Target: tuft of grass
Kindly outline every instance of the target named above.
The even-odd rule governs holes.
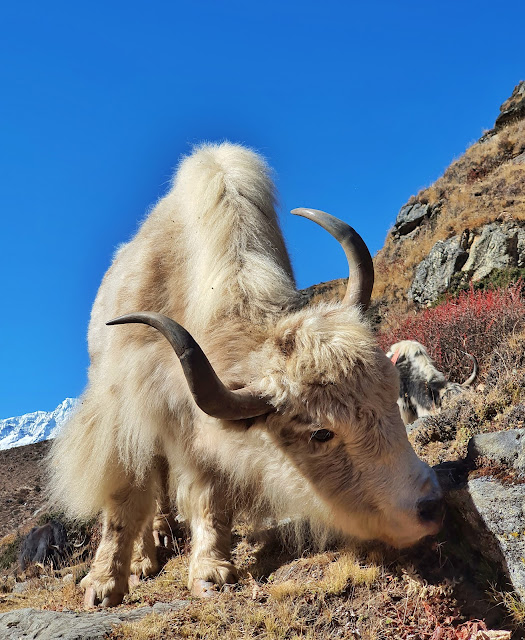
[[[380,575],[380,570],[378,566],[362,566],[353,554],[345,552],[327,567],[324,577],[318,585],[318,589],[322,592],[328,595],[341,595],[351,585],[361,585],[370,586],[376,582]]]
[[[12,568],[17,562],[21,544],[22,542],[22,537],[17,533],[15,534],[10,534],[4,537],[0,542],[0,569],[5,570]]]
[[[499,594],[501,602],[510,615],[514,623],[518,625],[525,625],[525,604],[516,593],[507,593],[503,592]]]
[[[277,601],[300,597],[308,590],[308,585],[291,579],[284,582],[271,585],[268,590],[271,597]]]
[[[130,623],[123,623],[118,627],[119,637],[125,640],[154,640],[161,639],[166,628],[168,621],[167,615],[163,614],[152,613],[146,616],[142,619],[136,622]]]

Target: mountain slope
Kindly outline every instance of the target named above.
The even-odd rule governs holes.
[[[510,224],[520,231],[525,228],[525,82],[520,82],[509,99],[502,106],[495,127],[474,144],[458,159],[452,163],[435,183],[412,197],[400,211],[395,226],[388,235],[385,245],[375,257],[376,282],[374,292],[375,302],[395,307],[406,302],[418,267],[429,255],[438,242],[447,242],[457,237],[458,251],[464,251],[463,261],[450,269],[456,272],[463,269],[473,242],[478,243],[484,227],[492,223],[498,228]],[[501,264],[506,267],[518,267],[525,259],[525,246],[511,248],[515,254]],[[444,263],[449,245],[445,245],[434,264]],[[474,274],[466,273],[466,280]]]
[[[0,420],[0,449],[8,449],[14,447],[26,445],[54,438],[74,408],[77,401],[71,398],[66,398],[55,410],[50,412],[40,411],[26,414],[22,416],[9,418]]]

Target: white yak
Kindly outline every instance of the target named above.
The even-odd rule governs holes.
[[[188,585],[199,596],[237,579],[230,555],[231,524],[236,513],[308,519],[313,524],[365,539],[378,538],[401,548],[439,530],[442,516],[442,497],[434,472],[416,456],[409,443],[396,403],[399,386],[398,374],[377,344],[361,313],[369,303],[373,282],[372,260],[361,238],[346,224],[323,212],[302,209],[295,212],[320,224],[343,244],[352,275],[344,300],[303,308],[274,208],[274,190],[265,161],[241,145],[203,145],[181,162],[171,190],[152,210],[133,239],[118,250],[98,292],[92,312],[88,338],[91,362],[88,387],[76,412],[53,445],[51,460],[53,494],[75,517],[89,517],[102,512],[104,533],[90,572],[83,580],[87,605],[121,603],[131,574],[147,576],[157,569],[152,523],[166,465],[170,497],[191,528],[191,552]],[[110,319],[124,315],[111,324],[132,322],[152,325],[105,326]]]

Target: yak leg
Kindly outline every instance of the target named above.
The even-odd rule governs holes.
[[[224,491],[210,483],[209,485],[192,486],[189,496],[191,507],[190,519],[191,535],[191,550],[188,587],[194,596],[208,597],[213,595],[217,588],[229,583],[237,582],[237,574],[235,568],[231,562],[231,533],[232,515],[223,497]]]
[[[101,601],[103,607],[119,605],[128,591],[128,583],[133,545],[145,526],[152,520],[154,506],[153,483],[149,483],[144,489],[130,485],[112,494],[104,511],[104,517],[102,537],[90,571],[81,582],[82,588],[86,591],[84,603],[88,608]],[[150,528],[151,539],[153,544],[153,539]]]
[[[136,584],[141,577],[147,577],[156,573],[159,567],[157,557],[154,535],[151,523],[149,521],[143,528],[141,533],[135,541],[134,545],[130,571],[131,571],[131,582]]]
[[[176,545],[176,535],[179,529],[177,525],[176,521],[171,512],[171,506],[169,492],[169,466],[166,458],[159,458],[156,465],[158,476],[158,489],[156,513],[153,522],[153,535],[156,546],[163,546],[169,549],[173,549]]]

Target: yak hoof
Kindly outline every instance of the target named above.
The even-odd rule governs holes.
[[[194,579],[191,593],[193,596],[201,598],[212,598],[218,595],[217,585],[211,582],[198,579]]]
[[[121,604],[123,600],[124,594],[115,592],[116,593],[112,593],[104,598],[101,604],[101,608],[107,608],[117,606]]]
[[[88,587],[85,592],[84,599],[84,608],[88,609],[96,607],[95,606],[96,596],[96,592],[94,588],[92,587]]]
[[[101,602],[97,596],[96,591],[94,587],[88,587],[85,592],[84,599],[84,609],[91,609],[97,606]],[[121,604],[123,600],[124,594],[120,594],[115,592],[105,597],[102,601],[100,606],[103,608],[113,607]]]
[[[140,583],[140,577],[136,574],[134,573],[130,575],[128,582],[129,587],[132,588],[138,586]]]
[[[170,535],[164,534],[160,531],[154,528],[153,532],[153,536],[156,547],[163,547],[170,550],[174,549],[173,539]]]

